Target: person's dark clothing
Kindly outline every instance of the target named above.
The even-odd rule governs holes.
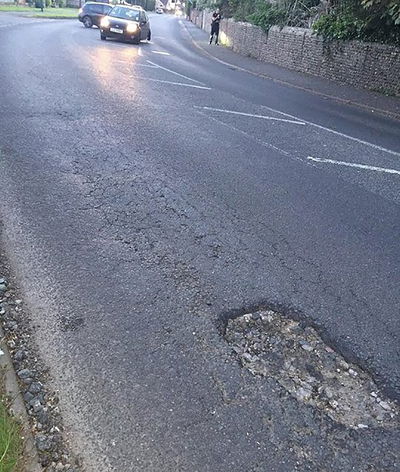
[[[219,13],[215,12],[212,16],[211,28],[210,45],[215,35],[215,44],[218,44],[219,29],[220,27],[221,16]]]

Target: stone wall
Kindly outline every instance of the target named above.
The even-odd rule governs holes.
[[[375,43],[369,43],[357,41],[340,41],[326,42],[321,37],[314,35],[310,29],[286,27],[282,29],[273,26],[267,34],[260,28],[248,23],[236,22],[230,19],[221,21],[220,34],[220,43],[226,45],[238,53],[262,61],[276,64],[287,68],[321,77],[338,82],[385,93],[400,96],[400,47]],[[190,20],[201,28],[210,31],[211,17],[211,12],[192,10]]]

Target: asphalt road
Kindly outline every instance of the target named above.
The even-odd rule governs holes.
[[[74,450],[83,456],[87,471],[212,471],[398,471],[399,431],[379,429],[349,430],[285,394],[273,381],[255,378],[241,369],[221,335],[220,320],[230,313],[266,303],[290,311],[316,325],[334,347],[369,371],[391,397],[400,399],[399,307],[400,161],[400,122],[235,70],[202,55],[191,43],[183,21],[168,16],[152,16],[153,42],[136,46],[99,39],[99,32],[71,21],[36,22],[4,15],[0,17],[0,165],[2,242],[28,305],[40,354],[52,373],[54,387],[60,390],[61,407]]]

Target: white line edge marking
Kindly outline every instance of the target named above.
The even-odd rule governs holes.
[[[138,50],[138,54],[139,56],[143,56],[143,53],[141,48],[139,46]]]
[[[273,112],[294,120],[297,120],[303,123],[331,133],[345,138],[381,151],[400,157],[400,153],[383,147],[360,139],[323,126],[300,118],[263,105],[259,105],[263,108],[271,112]],[[262,115],[256,115],[254,116],[262,117]],[[231,112],[232,113],[240,113],[238,112]],[[218,111],[224,111],[223,109]],[[230,113],[226,110],[225,112]]]
[[[316,158],[308,155],[307,160],[312,161],[320,163],[326,163],[362,169],[379,172],[392,174],[396,174],[400,175],[400,171],[399,170],[383,168],[379,167],[362,164],[351,163],[329,159],[321,158]],[[224,122],[217,119],[213,117],[210,117],[204,113],[200,112],[199,113],[212,120],[244,135],[250,139],[255,141],[264,147],[271,148],[283,154],[296,160],[304,162],[304,159],[298,157],[290,154],[286,151],[280,148],[273,145],[260,140],[244,131]],[[195,106],[195,108],[199,110],[208,107],[201,107]]]
[[[155,54],[170,56],[170,53],[164,51],[160,51],[152,50],[151,52]]]
[[[400,157],[400,153],[383,147],[360,139],[323,126],[297,117],[266,106],[264,105],[260,105],[261,107],[273,112],[277,113],[289,118],[302,121],[307,124],[331,133],[345,138],[381,151]]]
[[[145,64],[144,64],[137,63],[133,64],[135,68],[137,66],[142,67],[155,69],[156,67],[151,65]]]
[[[149,60],[147,60],[148,63],[154,66],[166,71],[183,78],[196,83],[203,85],[205,85],[205,84],[201,82],[191,78],[179,73],[164,67],[157,64]]]
[[[367,165],[334,160],[330,159],[320,158],[316,158],[308,155],[307,159],[315,162],[322,163],[327,163],[337,165],[350,167],[367,170],[379,172],[392,174],[396,174],[400,175],[400,170],[391,169]]]
[[[277,151],[288,157],[290,157],[296,160],[301,160],[304,164],[304,160],[296,156],[290,154],[286,151],[269,143],[262,141],[254,136],[253,136],[246,132],[230,124],[224,122],[214,117],[208,115],[201,111],[197,111],[199,113],[207,118],[212,120],[230,129],[240,133],[246,136],[247,138],[256,142],[264,147]],[[197,107],[198,110],[203,107]]]
[[[180,86],[193,88],[207,90],[211,90],[211,88],[204,86],[183,83],[177,82],[168,81],[164,80],[149,78],[145,78],[145,80],[161,83]]]
[[[209,107],[201,107],[195,106],[195,108],[200,108],[206,110],[214,111],[224,113],[244,116],[262,119],[279,121],[294,124],[303,125],[307,124],[305,122],[285,119],[272,117],[268,116],[253,114],[241,112],[228,110]]]

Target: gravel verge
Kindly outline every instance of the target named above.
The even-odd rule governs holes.
[[[19,388],[23,398],[33,439],[40,465],[39,469],[48,472],[62,471],[67,472],[81,472],[80,460],[72,455],[63,437],[63,422],[58,404],[59,400],[56,392],[52,391],[49,385],[50,376],[48,370],[36,354],[37,350],[34,343],[27,313],[22,300],[18,295],[18,290],[11,282],[9,272],[4,264],[0,264],[0,319],[4,332],[3,342],[5,343],[17,376]]]

